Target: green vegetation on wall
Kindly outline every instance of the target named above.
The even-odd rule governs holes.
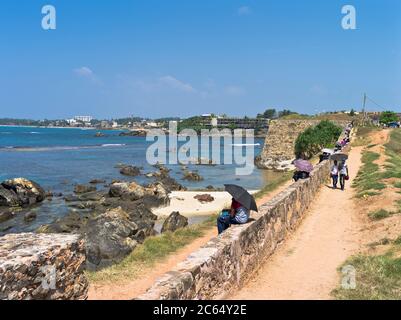
[[[329,147],[333,147],[335,143],[343,130],[332,122],[325,120],[320,122],[317,126],[308,128],[304,132],[300,134],[296,140],[295,145],[295,153],[298,158],[302,158],[309,159],[318,153],[322,148]]]

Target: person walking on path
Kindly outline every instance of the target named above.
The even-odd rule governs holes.
[[[334,165],[332,166],[330,174],[332,179],[333,184],[333,188],[336,189],[337,189],[338,177],[339,172],[338,163],[336,159],[334,162]]]
[[[341,191],[345,189],[345,181],[349,179],[348,177],[349,177],[348,167],[345,160],[340,164],[339,170],[340,180]]]

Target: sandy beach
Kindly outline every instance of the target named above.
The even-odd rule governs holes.
[[[165,207],[155,209],[153,212],[155,214],[160,218],[168,217],[173,211],[177,211],[181,214],[187,217],[198,216],[204,216],[216,213],[222,210],[222,209],[230,206],[232,198],[229,193],[222,191],[205,192],[199,191],[173,191],[170,195],[170,205]],[[210,202],[205,202],[203,203],[194,198],[194,196],[208,194],[214,198],[214,201]],[[252,194],[257,192],[257,190],[248,190]]]

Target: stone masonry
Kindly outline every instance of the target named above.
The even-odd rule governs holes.
[[[10,234],[0,238],[0,300],[27,300],[38,299],[42,300],[53,299],[87,299],[88,283],[83,272],[85,257],[85,253],[83,241],[79,239],[77,235],[22,233],[24,234]]]
[[[294,150],[295,146],[295,142],[300,133],[304,131],[308,128],[317,125],[321,120],[275,120],[270,122],[269,129],[261,155],[256,158],[255,161],[256,166],[261,169],[268,169],[282,171],[293,169],[291,164],[295,157]],[[332,121],[341,127],[345,127],[348,121]]]
[[[214,299],[222,299],[232,291],[242,286],[259,267],[261,263],[275,251],[277,247],[297,226],[308,209],[321,186],[329,177],[330,166],[329,161],[324,161],[316,166],[309,179],[299,180],[271,200],[259,207],[259,213],[252,213],[253,221],[244,225],[232,226],[221,235],[211,240],[204,246],[192,254],[184,261],[177,265],[173,271],[167,273],[162,277],[144,294],[137,298],[141,300]]]

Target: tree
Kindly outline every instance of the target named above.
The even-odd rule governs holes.
[[[353,117],[354,115],[355,117],[355,110],[352,108],[349,115]]]
[[[319,152],[322,148],[326,148],[334,146],[334,145],[343,130],[332,122],[324,120],[314,127],[310,127],[300,134],[297,138],[295,144],[295,153],[298,158],[302,158],[309,159]]]
[[[380,123],[387,125],[392,122],[397,122],[399,121],[399,117],[398,116],[395,112],[389,111],[385,111],[380,114],[380,118],[379,119]]]
[[[279,118],[293,114],[295,114],[297,113],[290,110],[285,109],[281,111],[278,114],[278,116]]]
[[[268,109],[262,114],[257,114],[257,118],[261,118],[272,119],[276,118],[277,114],[277,113],[276,109],[272,108],[273,109]]]

